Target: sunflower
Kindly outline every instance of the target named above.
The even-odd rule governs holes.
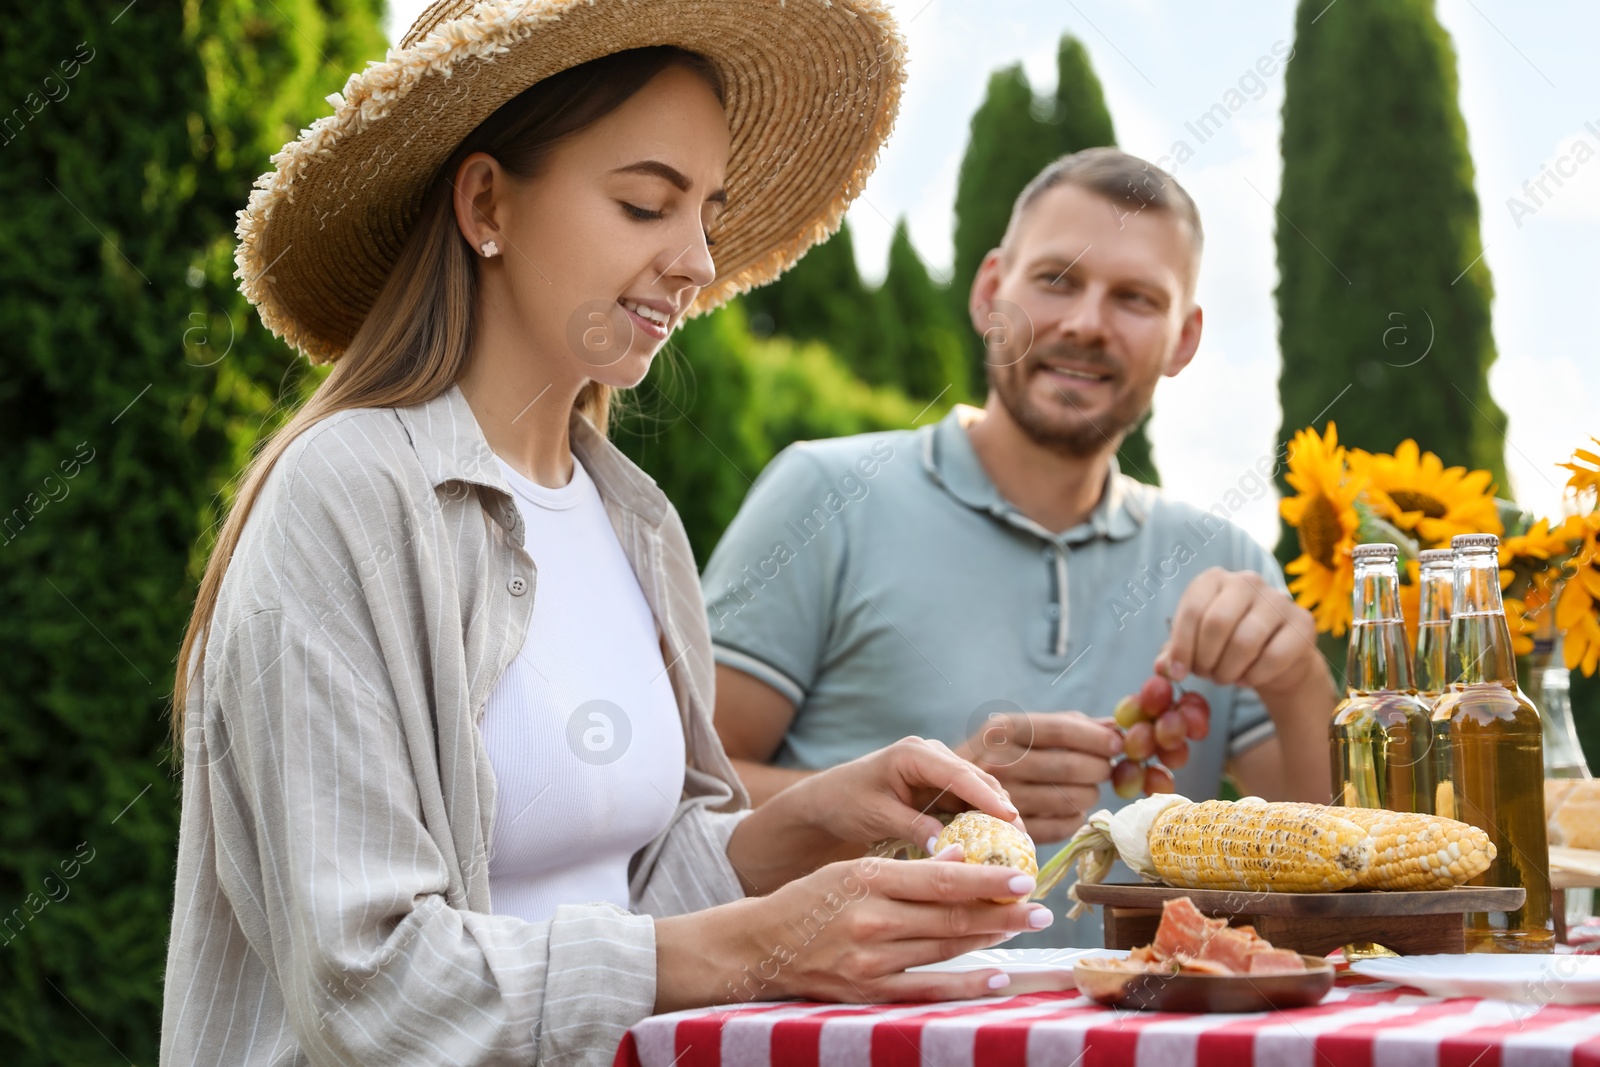
[[[1557,465],[1572,472],[1567,484],[1567,489],[1574,494],[1589,492],[1600,494],[1600,455],[1578,447],[1574,452],[1571,462]],[[1599,446],[1600,438],[1591,438]]]
[[[1583,543],[1586,528],[1582,516],[1573,515],[1566,518],[1552,530],[1549,519],[1540,519],[1522,534],[1504,538],[1499,545],[1500,582],[1502,589],[1509,589],[1521,578],[1527,587],[1548,591],[1552,583],[1562,576],[1562,565],[1571,553]]]
[[[1584,541],[1574,560],[1575,572],[1564,584],[1557,603],[1555,620],[1557,627],[1564,631],[1564,656],[1567,669],[1581,669],[1586,676],[1592,676],[1600,663],[1600,621],[1595,610],[1600,601],[1600,512],[1590,512],[1580,518],[1584,528]]]
[[[1548,519],[1538,520],[1522,534],[1504,538],[1499,547],[1500,584],[1505,593],[1503,598],[1516,656],[1532,653],[1540,618],[1548,609],[1554,594],[1567,571],[1565,565],[1583,542],[1586,529],[1582,517],[1570,515],[1552,529]]]
[[[1584,540],[1587,529],[1582,515],[1569,515],[1552,529],[1549,519],[1539,519],[1522,534],[1506,537],[1500,542],[1499,551],[1500,567],[1504,569],[1512,566],[1518,557],[1544,561],[1565,555],[1578,543]]]
[[[1350,469],[1366,481],[1367,499],[1377,513],[1401,529],[1433,545],[1447,545],[1452,536],[1463,533],[1491,533],[1499,535],[1503,529],[1494,498],[1494,487],[1488,470],[1467,471],[1462,467],[1445,468],[1441,460],[1431,452],[1421,452],[1415,440],[1406,439],[1395,450],[1394,455],[1372,454],[1358,449],[1350,450]]]
[[[1319,631],[1342,637],[1351,620],[1353,583],[1352,551],[1360,519],[1354,503],[1362,490],[1359,481],[1350,477],[1346,464],[1346,449],[1338,445],[1336,426],[1330,421],[1322,438],[1311,427],[1297,432],[1289,448],[1287,481],[1298,493],[1279,502],[1282,518],[1296,528],[1302,554],[1284,568],[1294,578],[1288,587],[1300,605],[1311,610]]]

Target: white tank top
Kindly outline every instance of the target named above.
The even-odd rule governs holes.
[[[683,790],[686,756],[681,720],[661,652],[656,623],[592,480],[575,456],[570,483],[558,489],[543,488],[496,457],[526,523],[525,547],[535,563],[534,605],[524,646],[500,678],[488,699],[482,729],[497,788],[488,868],[492,911],[535,921],[549,920],[560,903],[609,902],[629,907],[627,868],[632,855],[665,829]]]

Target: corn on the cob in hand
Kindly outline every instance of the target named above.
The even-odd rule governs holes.
[[[1044,897],[1077,861],[1080,882],[1101,882],[1118,856],[1141,876],[1183,888],[1288,892],[1330,892],[1354,887],[1393,890],[1447,888],[1465,883],[1488,868],[1496,850],[1482,829],[1437,816],[1297,803],[1269,803],[1258,798],[1195,803],[1175,794],[1150,796],[1114,814],[1104,810],[1092,814],[1074,838],[1041,871],[1034,897]],[[1084,907],[1080,901],[1070,912],[1075,917]]]
[[[1035,848],[1030,838],[1014,826],[979,811],[968,811],[959,815],[949,823],[937,838],[934,850],[935,855],[951,844],[961,844],[966,863],[1008,866],[1034,877],[1038,872]],[[1016,903],[1026,898],[1019,897],[995,898],[995,903]]]

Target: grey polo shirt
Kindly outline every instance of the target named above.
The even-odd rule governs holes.
[[[980,463],[961,421],[978,413],[959,405],[938,423],[920,428],[793,444],[764,469],[701,575],[716,661],[757,677],[794,700],[796,715],[774,758],[779,766],[822,769],[915,734],[956,744],[975,733],[994,710],[1079,711],[1101,718],[1148,677],[1184,586],[1207,567],[1258,571],[1282,589],[1284,581],[1272,555],[1229,521],[1225,502],[1207,513],[1120,474],[1113,459],[1101,500],[1085,522],[1055,535],[1002,499]],[[1216,796],[1226,759],[1272,735],[1272,725],[1253,690],[1196,682],[1213,707],[1213,730],[1176,774],[1178,792],[1197,800]],[[1060,916],[1046,935],[1055,943],[1099,945],[1099,919],[1069,923]],[[1114,810],[1124,804],[1106,785],[1100,804]]]

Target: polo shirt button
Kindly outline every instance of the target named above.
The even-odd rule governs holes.
[[[1060,615],[1060,608],[1058,604],[1050,604],[1043,610],[1046,616],[1053,619]]]
[[[521,596],[527,591],[528,585],[526,579],[519,575],[511,578],[508,583],[508,589],[513,596]]]

